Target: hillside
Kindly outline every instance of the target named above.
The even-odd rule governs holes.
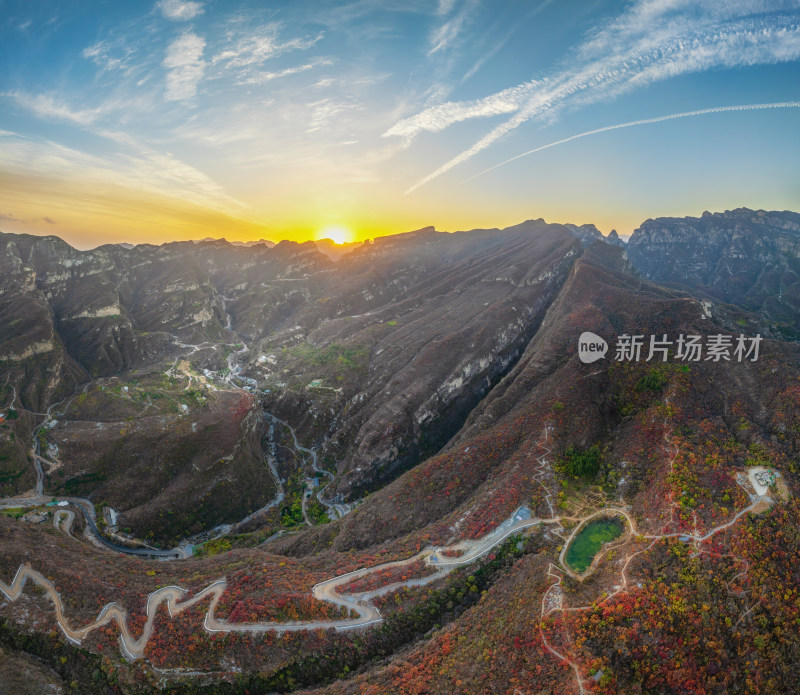
[[[312,244],[236,246],[217,240],[79,252],[54,238],[3,235],[0,352],[3,407],[0,586],[6,594],[0,642],[7,663],[44,659],[37,676],[99,693],[170,692],[458,693],[791,692],[794,685],[800,526],[796,496],[800,471],[800,345],[792,339],[800,324],[791,300],[800,253],[797,214],[739,210],[698,218],[647,220],[626,244],[594,228],[529,221],[510,228],[444,234],[428,228],[359,245],[334,261]],[[618,534],[579,570],[566,559],[573,540],[594,522],[614,518]],[[609,344],[605,358],[588,364],[578,359],[579,336],[591,331]],[[642,336],[640,359],[621,359],[619,346],[630,336]],[[705,350],[696,361],[678,351],[690,335]],[[745,345],[760,335],[759,354],[735,352],[739,335]],[[724,356],[712,357],[720,336],[731,336]],[[27,567],[27,589],[11,582],[20,567]],[[650,354],[651,337],[667,346]]]

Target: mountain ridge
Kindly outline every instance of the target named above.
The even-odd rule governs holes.
[[[311,242],[241,247],[218,240],[80,252],[57,240],[0,234],[0,412],[0,483],[6,506],[44,500],[55,497],[82,511],[56,530],[0,515],[2,582],[27,562],[52,581],[74,624],[86,624],[119,599],[135,625],[151,592],[176,585],[197,596],[217,586],[220,625],[340,625],[350,616],[318,598],[317,588],[355,570],[359,579],[337,585],[346,596],[362,591],[382,628],[360,632],[299,629],[288,638],[269,630],[254,639],[235,628],[221,639],[206,632],[202,610],[158,618],[140,662],[119,663],[114,630],[92,632],[84,644],[109,692],[158,691],[156,679],[183,688],[235,689],[230,670],[239,670],[254,691],[319,686],[315,692],[494,692],[496,682],[554,693],[658,689],[666,681],[685,691],[695,682],[714,683],[717,692],[738,692],[750,676],[791,683],[788,670],[749,671],[735,655],[752,653],[754,643],[776,663],[782,651],[800,649],[793,631],[766,629],[795,619],[788,593],[800,529],[794,501],[800,489],[800,345],[786,332],[796,319],[775,314],[768,290],[793,288],[795,215],[740,210],[701,217],[644,222],[627,244],[591,225],[560,225],[532,219],[511,227],[449,234],[430,228],[358,246],[334,261]],[[565,565],[563,551],[580,525],[605,514],[616,514],[630,530],[598,554],[584,578]],[[759,359],[686,360],[675,353],[679,335],[761,337]],[[157,563],[97,550],[79,539],[91,509],[113,542],[173,548],[184,559]],[[26,616],[45,619],[52,608],[44,596],[30,595],[4,605],[16,645],[39,635]],[[586,330],[610,343],[605,360],[582,364],[576,344]],[[466,548],[487,551],[427,583],[425,557],[455,561]],[[616,359],[613,343],[624,335],[643,335],[642,360]],[[753,491],[747,473],[772,468],[781,478],[766,498]],[[646,359],[650,335],[670,341],[669,360]],[[758,248],[762,273],[751,273],[752,258],[736,256],[737,243]],[[695,266],[685,263],[683,244],[707,242]],[[696,642],[698,614],[714,639]],[[42,654],[74,655],[56,639]],[[714,235],[692,242],[691,232],[709,227]],[[407,669],[378,660],[402,655]],[[752,585],[763,588],[761,602],[749,600]],[[718,247],[729,263],[713,263]],[[658,659],[640,648],[656,644]]]

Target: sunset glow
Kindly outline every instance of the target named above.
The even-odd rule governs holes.
[[[353,241],[353,232],[346,227],[340,226],[328,226],[321,230],[317,237],[319,239],[330,239],[337,244],[342,244]]]
[[[423,3],[339,2],[216,3],[178,0],[150,3],[25,1],[3,3],[0,85],[0,231],[57,235],[84,248],[106,242],[151,242],[224,236],[229,239],[314,240],[330,219],[346,219],[348,233],[334,232],[339,239],[359,240],[433,225],[445,231],[510,225],[531,218],[596,225],[628,234],[648,216],[693,214],[736,207],[791,209],[800,206],[797,163],[800,159],[800,10],[790,3],[657,3],[641,1],[568,4],[453,0]]]

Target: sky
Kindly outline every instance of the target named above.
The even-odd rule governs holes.
[[[739,207],[800,211],[800,0],[389,0],[240,2],[236,0],[0,0],[0,231],[56,235],[81,248],[116,242],[149,243],[223,236],[231,240],[336,238],[348,242],[434,225],[444,231],[507,226],[540,216],[551,222],[595,223],[603,232],[629,233],[649,217],[694,215]]]

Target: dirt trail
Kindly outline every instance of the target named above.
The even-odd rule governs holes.
[[[119,627],[121,653],[129,660],[141,659],[152,633],[158,606],[165,604],[171,618],[188,608],[211,598],[202,623],[206,632],[285,632],[321,629],[348,630],[362,628],[383,621],[380,612],[372,602],[374,598],[404,587],[421,586],[441,579],[457,567],[473,563],[513,534],[540,524],[554,524],[560,531],[562,518],[555,515],[552,492],[548,485],[551,472],[549,458],[549,426],[545,425],[542,439],[537,444],[543,453],[537,457],[537,472],[534,477],[544,490],[544,499],[550,513],[548,518],[532,518],[527,507],[521,507],[508,519],[482,538],[475,540],[464,540],[446,547],[428,547],[410,558],[355,570],[318,583],[310,591],[315,598],[347,609],[356,616],[342,619],[282,622],[233,623],[217,618],[214,612],[228,585],[225,578],[218,579],[190,598],[188,590],[178,586],[161,587],[148,595],[146,603],[146,622],[140,635],[136,638],[129,629],[126,610],[115,602],[107,604],[94,621],[81,627],[73,627],[65,615],[62,601],[52,582],[27,563],[20,566],[11,584],[0,583],[0,590],[9,602],[18,599],[28,581],[40,586],[53,603],[59,627],[70,641],[79,644],[90,632],[114,622]],[[699,545],[714,535],[734,525],[741,517],[764,503],[765,497],[756,496],[729,521],[703,534],[680,532],[643,535],[638,533],[635,521],[624,508],[612,507],[597,510],[581,518],[563,545],[559,558],[560,567],[548,566],[548,575],[556,580],[542,596],[542,618],[556,611],[582,610],[587,607],[564,608],[559,571],[581,580],[590,574],[605,551],[599,552],[587,573],[578,576],[566,565],[565,558],[568,546],[586,522],[600,515],[617,514],[626,520],[630,533],[651,542],[646,548],[630,555],[625,563],[619,588],[603,600],[608,600],[628,588],[625,572],[631,559],[663,539],[681,536]],[[337,589],[355,580],[383,570],[412,565],[420,560],[435,570],[432,574],[387,585],[374,590],[349,595],[337,593]],[[88,500],[69,498],[70,502],[81,511],[94,534],[108,547],[132,554],[174,556],[175,551],[154,551],[118,547],[100,536],[93,519],[94,510]],[[41,469],[37,464],[38,481],[37,492],[23,497],[0,500],[0,507],[37,505],[45,502],[41,490]],[[315,472],[333,477],[330,473],[318,467],[316,451],[300,446],[292,426],[272,414],[264,415],[289,428],[296,451],[309,455]],[[580,667],[550,645],[540,625],[541,638],[545,648],[555,656],[569,664],[574,671],[579,691],[585,693]],[[61,508],[54,516],[54,525],[69,535],[75,513]],[[337,509],[321,500],[320,489],[316,498],[337,516]],[[280,485],[278,494],[268,507],[278,503],[284,498]],[[43,426],[51,419],[54,406],[49,407]],[[34,461],[38,464],[38,451],[34,450]],[[665,432],[665,444],[669,447],[669,439]],[[457,550],[459,557],[448,556]]]
[[[531,526],[552,520],[530,519],[517,520],[511,519],[483,538],[475,541],[466,541],[447,548],[427,548],[411,558],[361,569],[329,579],[314,586],[311,593],[317,598],[354,611],[358,617],[346,619],[282,622],[232,623],[216,618],[215,611],[219,600],[227,587],[227,580],[222,578],[214,582],[189,599],[184,599],[189,590],[176,586],[163,587],[148,595],[146,606],[146,622],[140,637],[134,637],[127,624],[127,615],[123,607],[116,603],[107,604],[94,622],[79,628],[72,626],[65,615],[62,601],[52,582],[27,563],[20,566],[10,586],[0,581],[0,590],[10,602],[18,599],[26,582],[30,581],[42,588],[54,604],[57,622],[68,639],[77,644],[91,632],[112,622],[116,623],[120,630],[121,651],[126,658],[133,660],[143,657],[145,647],[152,634],[156,612],[161,603],[166,603],[170,618],[211,596],[211,600],[202,625],[207,632],[283,632],[332,628],[338,630],[362,628],[381,621],[380,611],[370,602],[376,597],[405,586],[420,586],[442,578],[456,567],[473,562],[514,533]],[[337,594],[336,589],[356,579],[381,570],[411,565],[421,559],[439,571],[427,576],[396,583],[371,591],[353,595]],[[459,558],[449,558],[442,554],[442,550],[462,550],[466,546],[467,552]]]

